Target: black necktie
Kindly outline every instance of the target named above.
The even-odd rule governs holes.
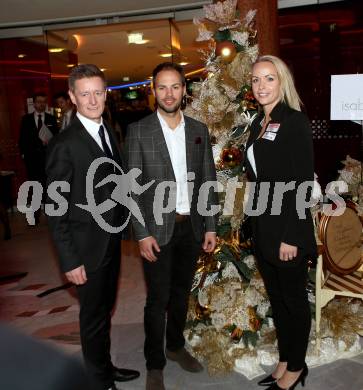
[[[43,123],[42,120],[42,115],[40,114],[38,114],[38,119],[37,126],[38,132],[41,128]]]
[[[113,155],[106,141],[105,134],[105,130],[103,126],[104,125],[101,125],[98,132],[101,140],[103,150],[107,157],[108,157],[111,159],[113,159]]]

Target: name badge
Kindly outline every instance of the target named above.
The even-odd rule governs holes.
[[[271,140],[269,141],[274,141],[276,137],[277,134],[273,132],[270,132],[266,131],[262,137],[264,139]]]
[[[278,129],[279,131],[280,124],[278,123],[270,123],[267,128],[266,131],[267,132],[277,133]]]

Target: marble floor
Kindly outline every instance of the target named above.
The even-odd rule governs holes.
[[[53,291],[49,291],[66,283],[58,270],[56,258],[48,232],[45,217],[41,218],[41,223],[35,227],[29,227],[22,215],[16,213],[10,216],[13,234],[12,240],[6,241],[0,240],[0,321],[8,323],[26,333],[52,343],[69,353],[81,356],[80,350],[78,320],[78,305],[73,287]],[[113,318],[112,337],[112,356],[116,365],[137,369],[141,371],[141,377],[135,381],[118,385],[120,389],[129,390],[143,389],[145,385],[145,372],[143,354],[143,309],[145,298],[145,288],[140,260],[134,242],[123,242],[122,268],[117,303]],[[343,359],[324,366],[312,368],[307,381],[306,388],[312,390],[363,390],[363,354],[351,359]],[[200,374],[192,374],[181,371],[175,363],[169,361],[165,370],[165,382],[167,390],[196,390],[204,389],[213,390],[258,389],[257,380],[250,381],[240,374],[235,373],[221,377],[210,377],[206,371]]]

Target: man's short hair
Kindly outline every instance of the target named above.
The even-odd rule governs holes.
[[[65,100],[70,100],[70,97],[68,93],[64,91],[63,91],[56,93],[54,96],[54,100],[56,100],[60,98],[63,98]]]
[[[35,102],[36,98],[39,97],[43,97],[47,99],[47,95],[46,93],[41,91],[42,92],[37,92],[33,94],[33,102]]]
[[[179,73],[181,79],[182,85],[186,84],[184,71],[182,66],[178,64],[170,62],[165,62],[158,65],[157,65],[152,74],[153,78],[153,84],[155,87],[155,83],[157,75],[162,71],[169,70],[173,70]]]
[[[104,84],[106,88],[106,79],[104,74],[96,65],[92,64],[81,64],[83,65],[78,65],[72,68],[72,69],[69,75],[68,81],[69,89],[74,92],[75,87],[75,83],[76,81],[84,78],[88,78],[97,77],[101,78],[104,83]]]

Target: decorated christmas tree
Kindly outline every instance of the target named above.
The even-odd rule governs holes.
[[[256,269],[255,260],[251,253],[250,242],[240,231],[244,219],[243,206],[245,181],[242,170],[244,147],[248,137],[250,124],[256,112],[256,105],[250,87],[251,66],[258,56],[258,50],[254,20],[256,11],[249,11],[245,17],[241,18],[236,8],[237,0],[226,1],[204,6],[205,18],[193,20],[199,30],[198,41],[208,41],[208,49],[202,52],[207,76],[203,82],[193,84],[193,100],[186,110],[186,114],[205,123],[209,129],[213,146],[213,151],[217,172],[221,210],[218,222],[218,245],[213,254],[205,254],[200,257],[191,294],[186,335],[196,353],[206,362],[211,373],[229,372],[235,365],[236,359],[250,352],[256,345],[263,324],[267,322],[267,315],[270,306],[264,289],[263,282]]]

